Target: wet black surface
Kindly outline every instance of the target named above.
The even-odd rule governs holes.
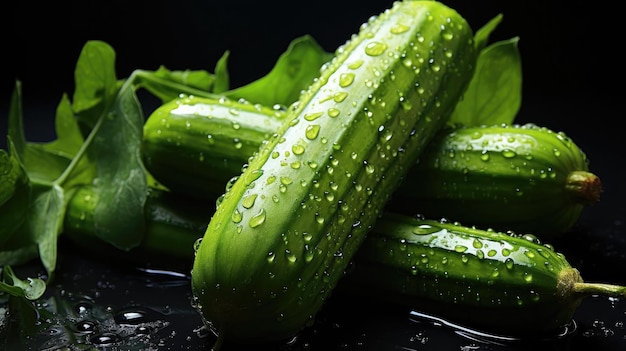
[[[29,140],[50,140],[53,136],[53,111],[63,92],[72,92],[73,66],[85,39],[104,39],[118,51],[119,77],[137,68],[156,69],[161,63],[172,69],[211,69],[226,48],[232,50],[230,70],[236,85],[263,75],[292,39],[305,33],[314,35],[328,51],[345,41],[368,16],[377,13],[391,3],[347,1],[341,9],[333,2],[312,2],[302,10],[289,9],[287,17],[267,4],[236,7],[197,1],[155,1],[144,7],[113,1],[102,4],[97,12],[69,2],[58,4],[59,16],[54,17],[29,9],[25,3],[14,6],[13,29],[8,32],[14,53],[8,56],[10,70],[2,70],[0,133],[6,135],[6,113],[14,78],[23,78],[25,123]],[[615,124],[624,114],[614,86],[603,83],[620,77],[621,72],[611,35],[617,34],[616,11],[599,3],[591,9],[581,2],[554,1],[540,6],[528,1],[448,1],[478,27],[501,11],[506,17],[493,39],[519,35],[525,77],[524,96],[518,122],[532,122],[567,133],[588,155],[592,171],[602,178],[604,189],[600,203],[586,208],[574,230],[552,244],[582,273],[584,280],[626,285],[626,186],[626,153],[622,132]],[[166,272],[96,258],[64,243],[59,254],[58,276],[39,308],[65,311],[42,323],[42,333],[25,341],[25,350],[80,350],[91,346],[99,350],[209,350],[213,341],[191,303],[188,269],[184,263]],[[293,345],[272,346],[272,350],[479,350],[483,351],[542,350],[626,350],[626,302],[598,297],[585,298],[575,316],[575,328],[563,337],[533,342],[499,340],[464,332],[417,317],[404,308],[365,300],[341,292],[333,295],[317,318],[317,324],[307,329]],[[17,274],[41,272],[37,262],[16,269]],[[33,38],[25,29],[40,33]]]

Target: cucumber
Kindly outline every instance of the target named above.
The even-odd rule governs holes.
[[[407,176],[389,203],[389,210],[410,215],[421,214],[429,218],[447,218],[465,224],[505,231],[531,232],[543,239],[551,239],[571,229],[578,219],[584,206],[599,202],[602,186],[600,178],[590,171],[587,157],[574,141],[562,132],[556,132],[544,127],[530,123],[522,125],[503,125],[448,128],[445,132],[439,133]]]
[[[224,192],[224,186],[232,177],[241,173],[243,166],[265,140],[275,133],[284,122],[285,115],[281,110],[226,98],[216,99],[204,98],[202,104],[193,104],[194,98],[172,100],[167,109],[161,107],[152,112],[144,125],[144,135],[142,141],[143,164],[151,174],[158,174],[158,181],[167,187],[175,189],[177,193],[185,194],[192,197],[213,196]],[[256,118],[259,114],[273,117],[264,119]],[[198,180],[198,172],[202,172],[202,179]],[[204,118],[192,118],[196,116],[203,116]]]
[[[316,314],[333,290],[351,259],[409,166],[414,164],[425,146],[446,122],[472,76],[476,60],[476,51],[470,26],[456,11],[436,1],[400,1],[370,20],[340,48],[318,78],[289,109],[286,121],[272,138],[257,151],[240,176],[229,187],[211,219],[197,250],[191,273],[191,285],[195,303],[207,326],[217,334],[216,348],[225,343],[255,344],[291,338],[314,321]]]
[[[447,218],[471,225],[503,231],[530,232],[544,239],[552,239],[571,229],[579,218],[584,207],[599,202],[602,189],[601,179],[590,170],[586,155],[573,140],[563,133],[533,124],[468,126],[448,126],[439,131],[424,151],[417,164],[410,169],[408,174],[387,205],[389,210],[410,215],[419,213],[430,218]],[[204,191],[219,172],[223,172],[222,180],[237,176],[236,167],[225,169],[220,166],[243,160],[247,157],[237,147],[238,143],[249,145],[248,150],[261,145],[260,138],[272,134],[277,120],[284,121],[284,113],[274,110],[269,114],[259,108],[251,118],[256,120],[255,131],[248,131],[243,124],[239,130],[241,134],[220,146],[226,148],[218,153],[225,159],[214,166],[204,164],[204,155],[218,150],[203,145],[206,136],[186,126],[191,125],[200,130],[216,129],[216,124],[238,121],[237,104],[247,105],[243,102],[227,102],[195,97],[185,97],[162,105],[148,118],[145,129],[150,136],[150,143],[159,146],[145,149],[148,169],[155,178],[174,192],[212,200],[217,199],[225,189]],[[173,134],[166,136],[158,132],[165,123]],[[172,176],[180,169],[184,176],[178,177]],[[154,165],[168,162],[166,169]],[[171,145],[170,139],[177,139],[178,146]],[[185,163],[174,162],[186,156]],[[223,113],[220,117],[214,119],[214,113]],[[185,115],[179,114],[180,109],[186,111]],[[247,139],[251,134],[255,139]]]
[[[418,312],[443,318],[455,324],[492,334],[523,338],[539,338],[556,335],[569,325],[582,299],[592,295],[622,298],[626,297],[626,286],[584,282],[578,270],[570,265],[565,256],[532,235],[511,234],[461,225],[457,223],[424,219],[386,212],[354,256],[355,268],[340,282],[349,288],[349,292],[409,306]]]
[[[76,188],[68,201],[64,218],[62,238],[75,245],[96,254],[110,262],[113,257],[139,264],[146,264],[163,266],[178,266],[187,267],[193,256],[193,243],[202,236],[209,220],[213,206],[207,206],[205,202],[193,202],[186,197],[182,197],[159,189],[149,188],[144,209],[146,221],[145,234],[142,241],[138,246],[128,250],[119,250],[104,238],[97,236],[95,227],[94,214],[96,204],[99,200],[97,194],[91,185],[84,185]]]
[[[582,299],[592,294],[623,298],[626,288],[607,284],[586,283],[563,255],[531,235],[514,234],[478,229],[454,223],[431,220],[385,211],[367,236],[352,260],[350,267],[335,289],[340,296],[363,297],[368,301],[405,306],[413,312],[443,319],[462,328],[469,328],[486,333],[526,339],[548,337],[561,334],[572,322],[574,314]],[[191,202],[158,189],[151,189],[146,207],[146,222],[145,243],[129,251],[123,251],[116,248],[103,248],[101,239],[96,237],[93,218],[93,203],[95,194],[91,186],[82,186],[70,199],[65,219],[64,238],[68,238],[83,250],[104,256],[110,261],[113,254],[118,261],[146,264],[157,257],[159,264],[171,264],[173,259],[179,259],[190,267],[193,260],[193,246],[208,221],[206,201]]]

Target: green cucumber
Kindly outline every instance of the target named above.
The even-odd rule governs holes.
[[[411,169],[389,204],[390,210],[411,215],[421,214],[429,218],[439,218],[443,217],[469,225],[492,228],[501,231],[531,232],[546,240],[571,229],[578,219],[584,206],[598,202],[602,188],[601,179],[590,171],[587,157],[574,141],[562,132],[558,132],[532,124],[450,128],[447,132],[439,133],[424,153],[416,166]]]
[[[376,303],[402,304],[413,311],[443,319],[458,326],[501,336],[524,338],[553,337],[569,325],[582,299],[592,294],[624,298],[626,288],[607,284],[583,283],[579,274],[559,252],[530,235],[516,235],[467,227],[454,223],[420,219],[387,211],[378,220],[355,255],[352,264],[336,288],[344,296],[362,296]],[[73,195],[68,204],[63,237],[68,238],[89,252],[100,253],[110,261],[112,256],[122,262],[146,263],[158,258],[158,263],[171,264],[172,258],[179,259],[190,267],[193,260],[193,246],[208,221],[207,201],[189,202],[184,198],[164,194],[161,190],[152,189],[146,207],[146,222],[145,243],[129,251],[122,251],[114,247],[103,249],[102,242],[95,234],[93,215],[94,192],[90,186],[84,186]]]
[[[174,188],[176,192],[194,197],[200,197],[224,192],[224,186],[232,177],[241,173],[243,166],[265,140],[270,138],[284,122],[285,114],[277,109],[225,98],[219,99],[204,98],[202,104],[193,104],[190,99],[178,99],[168,104],[168,108],[156,108],[145,122],[142,143],[142,152],[144,165],[149,172],[158,175],[158,181],[167,187]],[[263,119],[257,118],[259,114],[273,117]],[[202,179],[198,179],[199,171],[202,175]],[[204,118],[192,118],[200,115]]]
[[[472,76],[476,60],[476,51],[470,26],[456,11],[436,1],[407,1],[398,2],[362,26],[359,32],[338,49],[334,57],[322,70],[320,76],[288,110],[287,121],[267,143],[261,146],[242,173],[226,192],[210,221],[196,253],[191,274],[194,300],[207,325],[218,335],[217,348],[225,342],[250,344],[274,341],[292,337],[314,321],[316,314],[343,275],[346,267],[410,165],[414,164],[425,146],[446,122]]]
[[[504,336],[524,338],[539,338],[555,335],[570,323],[582,299],[592,295],[622,298],[626,297],[626,286],[584,282],[578,270],[572,267],[565,257],[548,244],[542,244],[535,236],[506,233],[463,226],[457,223],[425,219],[387,212],[378,222],[355,256],[355,267],[342,281],[352,294],[365,294],[370,297],[407,305],[419,312],[442,318],[457,325]]]
[[[531,232],[543,239],[554,238],[573,227],[585,206],[599,201],[602,185],[599,177],[590,171],[587,157],[574,141],[563,133],[533,124],[467,127],[449,126],[439,131],[426,148],[417,165],[413,166],[387,205],[390,210],[411,215],[420,213],[430,218],[447,218],[471,225],[503,231]],[[217,153],[225,160],[214,165],[204,163],[205,154],[218,151],[202,143],[207,136],[194,130],[211,130],[221,123],[236,123],[238,104],[245,108],[249,105],[244,102],[227,102],[195,97],[186,97],[162,105],[149,117],[145,128],[152,144],[161,146],[144,149],[146,158],[154,162],[147,163],[147,168],[156,179],[174,192],[212,200],[217,198],[225,189],[202,190],[223,171],[222,179],[236,177],[235,166],[225,170],[221,165],[242,162],[246,157],[238,143],[249,145],[247,151],[261,145],[260,138],[272,134],[276,121],[284,121],[284,113],[259,109],[249,118],[256,120],[255,131],[246,130],[249,124],[241,126],[239,135],[219,146],[227,149]],[[171,134],[157,133],[166,124]],[[168,162],[167,169],[153,166]],[[186,156],[185,162],[175,162]],[[176,177],[178,169],[184,175]],[[176,147],[169,139],[176,140]],[[247,139],[252,134],[255,138]]]
[[[191,202],[187,197],[183,197],[158,189],[149,188],[144,210],[146,221],[145,234],[141,243],[136,247],[127,251],[120,250],[110,243],[105,238],[97,236],[95,227],[94,212],[98,197],[92,186],[84,185],[76,188],[68,201],[64,218],[63,237],[73,244],[100,255],[110,261],[112,257],[118,257],[126,261],[132,261],[136,263],[146,264],[182,266],[193,257],[193,243],[202,236],[214,207],[205,205],[206,202]]]

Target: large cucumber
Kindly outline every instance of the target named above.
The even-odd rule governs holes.
[[[351,259],[409,166],[415,163],[424,147],[446,122],[472,76],[477,56],[470,26],[456,11],[436,1],[406,1],[399,2],[364,24],[358,33],[337,50],[335,56],[323,70],[320,76],[292,107],[288,113],[286,122],[268,142],[262,146],[227,192],[209,223],[194,260],[191,283],[195,301],[208,326],[218,335],[217,349],[225,340],[235,343],[256,343],[292,337],[314,320],[316,314],[333,290]]]
[[[590,172],[588,158],[572,139],[562,132],[558,132],[533,124],[518,125],[501,125],[452,128],[437,135],[418,162],[411,170],[389,204],[389,209],[410,215],[421,214],[430,218],[439,218],[443,217],[469,225],[492,228],[503,231],[531,232],[544,238],[551,238],[568,230],[576,223],[584,206],[598,202],[602,187],[600,177]]]
[[[580,275],[563,256],[546,243],[542,243],[531,235],[511,234],[489,230],[482,230],[453,223],[421,219],[386,211],[378,220],[355,255],[351,267],[336,287],[342,296],[363,297],[372,302],[390,304],[402,304],[414,312],[445,320],[464,328],[472,328],[482,332],[520,338],[542,338],[561,333],[570,323],[581,300],[591,294],[624,298],[626,288],[612,285],[582,282]],[[193,244],[201,237],[209,217],[207,210],[208,201],[190,203],[184,199],[152,188],[146,207],[147,222],[144,243],[130,251],[123,251],[113,247],[104,247],[101,239],[96,236],[93,218],[93,203],[96,199],[92,187],[84,186],[73,195],[68,204],[63,237],[71,240],[84,250],[107,257],[110,262],[112,256],[122,263],[171,264],[173,257],[190,266],[193,260]],[[160,266],[169,270],[173,266]]]

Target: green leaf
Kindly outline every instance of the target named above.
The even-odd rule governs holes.
[[[8,138],[12,140],[16,154],[20,160],[26,147],[26,141],[23,123],[23,115],[21,91],[21,82],[17,80],[13,91],[9,108],[8,125]]]
[[[5,247],[0,253],[0,265],[12,265],[16,266],[24,264],[38,258],[38,249],[37,245],[26,241],[28,241],[21,237],[17,237],[14,235],[11,239],[12,243],[6,243]]]
[[[43,295],[46,289],[46,283],[42,279],[36,278],[27,278],[26,280],[22,280],[17,277],[11,267],[12,266],[4,266],[2,272],[2,281],[0,281],[0,291],[11,294],[12,296],[23,297],[29,300],[37,300]]]
[[[486,47],[489,41],[489,38],[491,34],[496,28],[502,20],[503,16],[502,14],[498,14],[497,16],[492,19],[482,27],[477,30],[474,36],[475,44],[476,47],[479,51]]]
[[[511,39],[495,43],[482,50],[479,56],[475,73],[462,99],[457,105],[450,119],[450,124],[460,124],[468,126],[474,126],[484,124],[490,124],[513,123],[521,107],[522,91],[522,75],[521,60],[517,44],[519,39],[516,37]]]
[[[115,53],[112,47],[106,43],[98,40],[93,40],[86,43],[83,47],[76,65],[75,72],[75,91],[74,91],[72,108],[79,118],[79,122],[84,123],[88,128],[92,128],[111,102],[119,88],[115,71]]]
[[[144,119],[142,109],[131,84],[127,82],[119,91],[118,95],[106,114],[99,120],[99,124],[95,130],[97,134],[94,138],[89,150],[97,167],[97,176],[94,182],[95,190],[100,201],[96,205],[94,218],[96,227],[96,234],[101,238],[119,248],[127,250],[140,244],[144,233],[144,206],[147,195],[147,177],[143,165],[140,152],[143,135],[143,123]]]
[[[222,93],[228,90],[230,86],[230,79],[229,74],[227,68],[227,63],[230,52],[226,51],[218,61],[216,65],[215,72],[215,81],[212,93],[218,93],[216,94]]]
[[[73,112],[71,103],[66,93],[64,94],[56,109],[55,124],[56,139],[46,144],[45,149],[51,152],[64,156],[69,159],[73,158],[80,149],[85,140],[81,133],[81,131]]]
[[[13,144],[9,137],[8,142],[9,150],[8,154],[5,150],[0,150],[0,252],[4,249],[3,245],[14,233],[22,224],[25,219],[30,201],[31,185],[25,170],[14,150]]]
[[[235,99],[241,98],[251,102],[273,107],[276,104],[288,106],[298,99],[302,90],[306,89],[320,74],[321,67],[330,60],[332,54],[324,51],[311,36],[305,35],[292,41],[286,51],[280,56],[272,70],[265,76],[244,86],[225,92],[225,96]]]
[[[23,153],[23,162],[29,177],[33,182],[47,183],[51,183],[55,181],[65,172],[80,149],[84,141],[77,122],[72,111],[70,102],[65,94],[56,109],[55,128],[57,138],[51,142],[43,143],[26,142]],[[71,183],[65,185],[89,183],[93,177],[93,166],[90,166],[88,161],[85,157],[81,162],[73,167],[74,176]],[[82,176],[76,176],[82,173]]]
[[[31,205],[31,209],[28,216],[25,235],[27,235],[38,247],[40,259],[48,274],[52,276],[56,268],[57,252],[57,245],[58,237],[62,230],[65,210],[65,203],[64,190],[59,186],[54,184],[50,186],[41,185],[33,188],[33,192],[34,198]]]

